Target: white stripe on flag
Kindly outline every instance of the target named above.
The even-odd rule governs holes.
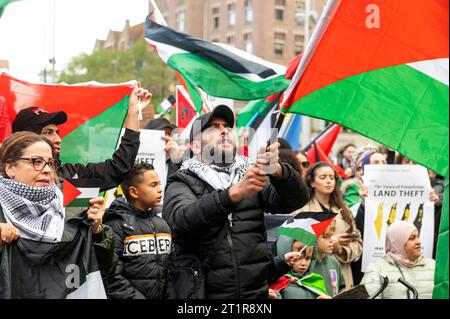
[[[312,225],[320,223],[320,222],[314,219],[310,218],[305,218],[307,219],[294,219],[294,221],[289,223],[285,222],[281,227],[286,228],[299,228],[304,230],[314,235],[315,235],[315,233],[312,227]]]
[[[430,77],[447,85],[449,85],[449,58],[443,58],[441,59],[437,59],[422,61],[417,62],[408,64],[407,65],[425,74]]]
[[[78,189],[81,193],[78,197],[77,195],[77,199],[86,198],[93,198],[98,197],[99,192],[100,188],[78,188]]]

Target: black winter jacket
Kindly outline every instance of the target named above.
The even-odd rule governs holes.
[[[112,158],[100,163],[90,163],[86,165],[79,164],[65,163],[58,172],[60,179],[84,178],[101,179],[102,183],[100,187],[100,191],[108,190],[117,187],[125,178],[134,165],[138,153],[140,142],[140,133],[126,128],[120,144],[120,145],[113,155]]]
[[[113,299],[161,299],[166,298],[167,273],[170,267],[171,256],[173,248],[170,228],[164,220],[157,215],[157,209],[148,212],[140,211],[121,199],[113,202],[104,217],[104,223],[111,227],[115,236],[115,252],[119,258],[114,275],[109,280],[109,297]]]
[[[224,224],[229,223],[228,216],[232,212],[232,224],[225,237],[221,241],[210,265],[210,270],[205,273],[206,279],[206,298],[222,299],[227,298],[264,299],[268,297],[268,288],[267,281],[271,279],[276,271],[274,261],[266,243],[267,238],[264,220],[264,211],[286,214],[296,210],[306,204],[309,198],[306,185],[292,167],[283,163],[283,176],[279,179],[271,178],[262,192],[255,194],[236,205],[230,199],[228,190],[216,191],[196,176],[185,170],[181,170],[173,174],[169,179],[166,188],[163,211],[163,217],[171,226],[174,238],[175,254],[195,254],[203,263]]]

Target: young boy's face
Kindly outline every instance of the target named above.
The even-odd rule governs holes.
[[[313,252],[313,248],[308,246],[302,254],[301,257],[294,262],[292,268],[293,272],[298,274],[299,273],[303,275],[306,273],[310,266],[312,258]]]
[[[332,237],[333,236],[335,231],[335,227],[334,223],[333,223],[328,226],[328,227],[322,234],[318,239],[318,251],[325,254],[332,254],[333,250],[333,246]]]
[[[163,194],[163,191],[158,174],[153,170],[149,170],[144,173],[141,182],[135,187],[138,198],[136,198],[136,202],[140,204],[139,206],[144,208],[149,209],[160,206]]]

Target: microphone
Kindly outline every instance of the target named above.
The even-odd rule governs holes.
[[[377,292],[371,297],[368,299],[375,299],[377,297],[385,290],[389,283],[389,279],[387,273],[383,271],[383,272],[380,273],[380,275],[383,279],[383,282],[381,286]]]
[[[412,291],[413,295],[413,299],[418,299],[418,293],[416,288],[408,282],[401,277],[398,279],[398,283],[399,282],[405,286],[408,290]]]

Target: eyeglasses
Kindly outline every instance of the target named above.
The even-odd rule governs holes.
[[[51,170],[56,171],[61,167],[61,163],[60,160],[56,159],[49,159],[47,162],[44,158],[40,157],[33,157],[31,158],[20,158],[20,160],[24,160],[31,161],[32,164],[34,169],[38,171],[42,171],[47,164]]]
[[[304,169],[308,169],[310,166],[310,162],[308,161],[305,161],[301,162],[301,164]]]

